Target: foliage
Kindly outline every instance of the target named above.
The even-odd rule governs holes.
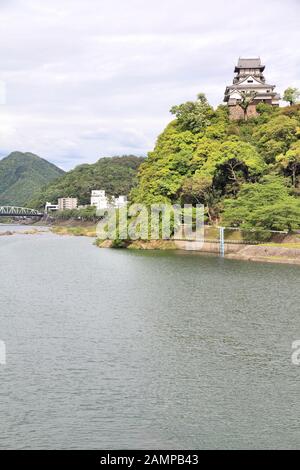
[[[96,207],[92,206],[88,206],[90,207],[79,209],[67,209],[62,211],[52,212],[49,216],[55,220],[66,220],[73,219],[87,221],[95,221],[97,220],[96,211]]]
[[[105,189],[108,195],[127,195],[134,186],[136,182],[137,169],[143,160],[143,157],[127,156],[121,157],[103,158],[94,164],[84,164],[77,167],[49,184],[36,193],[28,203],[30,207],[43,207],[47,201],[55,203],[59,197],[77,197],[80,205],[90,204],[90,198],[91,190],[96,189]]]
[[[189,103],[171,109],[177,109],[177,120],[170,123],[158,138],[154,149],[138,170],[138,185],[131,193],[131,199],[135,202],[142,202],[148,205],[159,202],[172,203],[201,203],[205,205],[207,219],[212,223],[222,220],[238,225],[265,227],[269,230],[296,227],[298,218],[300,185],[299,176],[300,105],[278,108],[262,103],[257,106],[259,115],[245,121],[229,121],[227,107],[221,106],[214,111],[210,108],[205,122],[201,121],[201,125],[196,126],[195,111],[198,105]],[[252,217],[229,218],[231,208],[237,216],[238,206],[242,202],[241,211],[249,210]],[[250,192],[252,203],[245,206],[247,199],[244,195],[252,188],[255,193]],[[288,187],[292,183],[295,189]]]
[[[244,121],[247,121],[248,118],[247,111],[250,105],[254,100],[257,94],[255,91],[243,91],[239,94],[241,95],[241,99],[239,102],[239,106],[243,109],[244,115]]]
[[[206,127],[210,125],[211,119],[213,115],[213,108],[209,104],[204,94],[199,93],[197,99],[194,103],[190,101],[183,104],[177,105],[171,108],[170,112],[176,116],[179,127],[183,130],[187,130],[196,133],[203,131]]]
[[[39,190],[43,186],[53,180],[64,174],[63,170],[41,158],[31,153],[14,152],[0,161],[0,205],[10,205],[25,206],[27,201],[31,198],[33,193]]]
[[[253,184],[249,183],[242,185],[241,191],[236,199],[225,199],[224,204],[223,222],[230,226],[238,226],[246,230],[254,229],[271,230],[292,230],[300,228],[300,200],[290,195],[289,190],[283,179],[277,176],[268,175],[259,182]]]
[[[183,183],[181,192],[182,198],[183,203],[189,203],[204,204],[209,222],[212,224],[218,213],[217,208],[216,200],[217,202],[219,195],[213,186],[213,181],[212,177],[206,176],[202,176],[196,172],[194,175],[185,179]]]
[[[275,162],[276,156],[287,151],[293,142],[297,141],[297,135],[300,122],[295,118],[286,116],[281,114],[273,117],[266,123],[257,127],[253,134],[254,139],[257,143],[258,149],[268,163]]]
[[[212,176],[214,180],[214,185],[217,189],[221,189],[223,193],[231,193],[235,194],[239,189],[240,184],[244,181],[256,180],[254,179],[264,171],[264,163],[256,150],[251,144],[236,140],[232,141],[228,140],[220,144],[218,151],[210,156],[203,165],[199,172],[203,176],[208,174]]]
[[[283,100],[290,103],[291,106],[295,104],[300,97],[300,90],[296,88],[290,87],[286,89],[283,96]]]
[[[280,166],[283,170],[283,174],[291,177],[293,186],[297,188],[298,182],[298,178],[300,174],[300,141],[295,142],[289,150],[284,154],[279,155],[276,159]]]

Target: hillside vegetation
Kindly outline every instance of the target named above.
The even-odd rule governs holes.
[[[80,165],[44,187],[34,195],[28,203],[32,207],[40,208],[44,206],[46,201],[55,202],[61,197],[77,197],[80,204],[90,204],[91,189],[104,189],[108,195],[128,195],[136,183],[136,179],[137,171],[144,158],[130,155],[120,157],[102,158],[93,164],[84,164]]]
[[[31,153],[14,152],[0,161],[0,205],[15,205],[22,206],[26,205],[28,199],[32,197],[32,194],[51,181],[64,174],[63,170],[43,159]]]
[[[300,229],[300,105],[281,108],[276,108],[263,104],[258,105],[259,116],[245,121],[233,122],[229,120],[227,106],[220,106],[215,110],[209,105],[204,95],[199,95],[198,100],[173,107],[170,111],[177,117],[166,128],[158,138],[155,148],[141,166],[138,175],[138,185],[131,193],[132,200],[149,204],[161,202],[172,203],[204,203],[207,222],[222,223],[227,226],[238,226],[245,229],[289,230]]]

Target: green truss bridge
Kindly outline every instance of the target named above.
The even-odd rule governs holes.
[[[45,215],[37,210],[28,208],[12,206],[0,206],[0,217],[43,217],[41,216]]]

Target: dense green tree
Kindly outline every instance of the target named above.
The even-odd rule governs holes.
[[[136,202],[142,202],[148,204],[163,202],[169,202],[177,200],[184,179],[190,168],[192,159],[200,137],[189,131],[182,131],[178,129],[175,122],[172,122],[158,138],[154,151],[149,153],[147,160],[141,166],[139,174],[139,184],[137,189],[132,191],[132,199]]]
[[[205,162],[199,171],[201,175],[213,176],[216,189],[221,189],[223,193],[227,192],[235,194],[239,189],[241,183],[250,180],[254,180],[265,170],[265,165],[255,148],[251,144],[243,142],[239,140],[234,140],[230,141],[226,141],[219,145],[218,150],[215,150],[209,154]]]
[[[157,202],[174,203],[204,203],[208,220],[212,223],[222,217],[223,201],[227,218],[230,222],[253,228],[257,222],[258,227],[273,228],[283,227],[282,219],[285,210],[289,215],[286,222],[286,228],[294,226],[293,217],[297,220],[298,198],[294,190],[294,197],[288,188],[291,178],[296,186],[298,175],[297,156],[300,133],[300,107],[275,108],[262,103],[259,107],[259,116],[240,122],[229,121],[227,107],[221,106],[210,116],[209,125],[203,126],[196,133],[194,127],[187,128],[180,119],[184,118],[185,123],[189,122],[189,109],[185,106],[183,115],[179,115],[177,120],[172,121],[158,138],[155,148],[141,166],[138,175],[138,184],[131,193],[132,201],[143,202],[149,205]],[[240,196],[245,194],[247,187],[254,191],[257,197],[251,195],[250,204],[245,208],[244,203],[239,210]],[[273,175],[278,171],[282,173],[282,179],[268,180],[263,175]],[[252,215],[246,219],[234,217],[242,214],[247,209]],[[194,106],[191,106],[191,119],[194,120]],[[233,208],[233,219],[228,217]],[[263,224],[263,213],[267,216]],[[274,215],[274,223],[269,222]],[[276,208],[276,217],[272,207]],[[283,191],[284,197],[279,195]]]
[[[271,176],[269,175],[257,183],[245,183],[236,199],[226,199],[224,203],[223,223],[230,226],[238,226],[246,230],[291,230],[300,228],[300,199],[290,195],[289,189],[282,178]]]
[[[188,130],[197,133],[205,130],[206,127],[210,125],[214,113],[213,109],[209,104],[204,94],[199,93],[196,101],[192,102],[191,101],[178,105],[172,107],[170,112],[176,116],[179,127],[183,130]]]
[[[189,203],[204,204],[209,221],[212,224],[218,215],[218,202],[221,194],[216,191],[213,185],[213,181],[212,177],[206,176],[202,176],[196,172],[192,177],[189,177],[184,180],[181,190],[182,199],[184,203]]]
[[[242,109],[244,113],[244,121],[247,121],[248,119],[248,109],[250,105],[251,104],[252,104],[257,94],[257,92],[253,91],[244,91],[240,93],[241,95],[241,100],[239,101],[239,105]]]
[[[300,141],[295,142],[289,150],[284,154],[279,155],[276,159],[282,169],[283,169],[284,173],[291,177],[293,186],[296,187],[298,184],[298,177],[300,174]]]
[[[277,155],[284,153],[288,150],[291,144],[297,140],[297,135],[299,127],[299,121],[293,117],[289,117],[281,114],[273,117],[266,123],[256,128],[253,134],[254,141],[256,141],[258,148],[265,160],[269,163],[275,161]]]
[[[283,96],[283,100],[290,103],[290,106],[294,105],[300,97],[300,90],[296,88],[290,87],[286,89]]]
[[[66,220],[73,219],[87,221],[94,221],[98,220],[98,218],[96,212],[97,210],[95,206],[90,206],[85,208],[79,209],[71,209],[73,210],[68,209],[61,211],[54,212],[49,215],[52,218],[56,220]]]

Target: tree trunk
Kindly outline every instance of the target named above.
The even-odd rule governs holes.
[[[211,214],[209,206],[207,204],[207,212],[210,223],[213,224],[213,220]]]
[[[235,182],[237,183],[237,179],[236,174],[234,170],[234,168],[232,164],[229,164],[229,168],[231,172],[232,176],[232,178],[231,179]]]
[[[292,172],[292,181],[293,187],[296,187],[296,166],[294,166]]]

